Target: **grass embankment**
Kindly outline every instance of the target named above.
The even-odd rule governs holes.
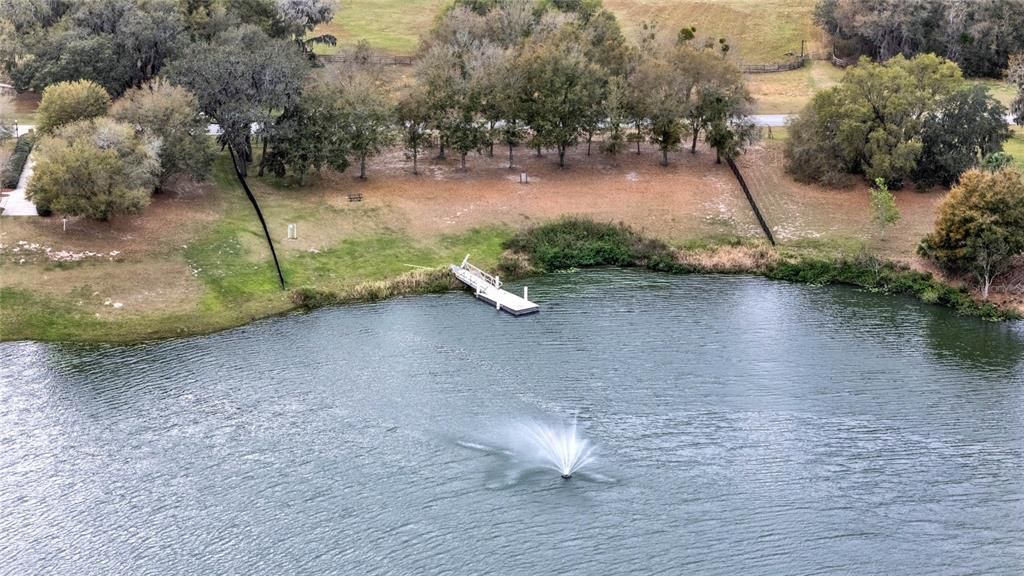
[[[501,266],[505,274],[560,270],[598,266],[625,266],[674,273],[748,273],[762,275],[771,279],[818,285],[847,284],[886,294],[915,296],[923,302],[949,307],[964,315],[993,320],[1019,319],[1020,315],[1014,311],[974,299],[967,291],[947,285],[929,273],[915,271],[905,266],[862,253],[852,256],[839,253],[827,256],[797,248],[774,249],[761,242],[737,239],[720,242],[696,242],[677,250],[658,240],[648,238],[623,225],[596,223],[586,219],[568,218],[522,231],[505,244],[512,251],[503,258]]]
[[[317,52],[328,54],[337,52],[365,39],[376,50],[398,55],[411,55],[416,51],[420,36],[429,31],[446,0],[339,0],[335,16],[332,22],[317,29],[317,33],[334,34],[338,39],[339,45],[335,47],[323,46],[317,48]]]
[[[502,238],[510,234],[502,229],[474,230],[465,234],[441,238],[437,243],[420,244],[401,234],[382,234],[344,242],[315,256],[287,258],[283,267],[289,289],[281,291],[272,264],[264,258],[256,258],[239,238],[251,235],[248,231],[232,231],[232,223],[223,223],[206,238],[184,250],[193,274],[203,285],[195,302],[184,311],[172,313],[119,313],[116,317],[91,313],[99,294],[96,284],[79,287],[65,297],[38,295],[20,288],[0,287],[0,339],[121,343],[212,332],[301,308],[310,308],[328,304],[372,301],[407,294],[444,291],[454,287],[442,265],[473,252],[475,260],[489,267],[497,261]],[[47,271],[92,266],[88,263],[47,265]],[[406,261],[425,262],[434,266],[415,270]]]
[[[674,33],[685,26],[696,26],[698,36],[723,37],[727,38],[738,60],[748,63],[772,63],[785,60],[788,53],[800,53],[801,41],[807,41],[806,50],[817,50],[822,44],[822,33],[813,23],[814,0],[604,0],[604,5],[616,14],[627,35],[633,33],[642,21],[657,21],[661,29]]]
[[[697,26],[699,36],[727,37],[739,60],[752,63],[768,63],[785,60],[787,52],[799,53],[802,40],[807,40],[809,49],[820,46],[822,34],[814,25],[812,15],[815,0],[605,0],[604,5],[616,15],[627,37],[633,36],[642,21],[658,21],[661,28],[672,34],[684,26]],[[318,47],[318,52],[331,53],[353,45],[361,39],[366,39],[374,49],[394,54],[411,55],[416,51],[420,36],[428,32],[448,0],[340,0],[334,20],[316,31],[337,35],[339,47]]]

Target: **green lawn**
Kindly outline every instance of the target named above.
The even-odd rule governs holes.
[[[416,51],[420,36],[429,30],[442,7],[446,4],[446,0],[341,0],[335,16],[331,23],[320,28],[319,31],[336,35],[339,41],[339,47],[318,48],[318,52],[331,53],[353,45],[361,39],[367,40],[373,48],[384,52],[401,55],[411,55]]]
[[[1004,80],[990,79],[977,79],[971,81],[988,87],[991,95],[1005,106],[1009,106],[1017,93],[1016,88]]]
[[[696,26],[698,36],[724,37],[728,39],[738,60],[748,63],[768,63],[783,60],[787,52],[799,53],[802,40],[807,40],[809,48],[816,48],[820,44],[821,33],[813,23],[812,12],[816,0],[604,0],[604,5],[617,15],[628,37],[642,21],[657,20],[664,31],[676,31],[684,26]]]
[[[1014,127],[1014,136],[1004,144],[1004,151],[1013,156],[1016,164],[1021,170],[1024,170],[1024,128],[1018,127]]]
[[[807,40],[809,48],[820,49],[821,32],[814,25],[811,14],[816,0],[604,0],[604,5],[617,15],[628,38],[632,36],[640,22],[657,20],[663,30],[672,33],[683,26],[697,26],[699,36],[724,37],[729,39],[737,59],[750,63],[776,62],[784,59],[787,52],[799,52],[802,40]],[[415,52],[420,36],[429,30],[447,0],[341,0],[334,21],[320,30],[334,34],[339,38],[340,47],[324,51],[336,51],[365,38],[375,49],[395,54],[407,55]]]

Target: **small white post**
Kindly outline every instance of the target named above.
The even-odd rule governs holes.
[[[63,232],[67,233],[66,232],[67,222],[67,218],[63,216],[62,220]]]
[[[495,278],[495,286],[500,289],[501,286],[500,277],[496,275]]]
[[[522,172],[520,178],[520,183],[523,184],[527,184],[528,182],[528,176],[527,172]]]
[[[528,301],[528,287],[526,286],[524,286],[523,291],[523,299]]]

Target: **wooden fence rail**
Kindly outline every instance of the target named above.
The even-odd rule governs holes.
[[[798,69],[804,66],[809,58],[796,58],[787,62],[768,64],[741,64],[740,68],[742,72],[748,74],[769,73],[789,71]]]
[[[840,59],[833,54],[808,52],[801,57],[797,56],[787,61],[775,63],[757,64],[740,64],[739,66],[742,72],[748,74],[773,73],[795,70],[804,67],[809,61],[814,59],[829,60],[838,67],[846,67],[856,63],[856,59]],[[411,56],[394,56],[379,54],[367,56],[356,55],[352,53],[339,53],[341,54],[319,55],[320,60],[326,64],[356,62],[354,63],[388,66],[413,66],[416,57]]]
[[[830,60],[833,65],[839,68],[845,68],[856,64],[858,60],[855,58],[848,58],[844,59],[838,57],[833,54]]]
[[[375,55],[367,57],[357,56],[350,54],[336,54],[332,55],[320,55],[319,59],[325,63],[341,63],[356,62],[362,64],[370,64],[388,66],[412,66],[414,62],[414,57],[410,56],[393,56]]]

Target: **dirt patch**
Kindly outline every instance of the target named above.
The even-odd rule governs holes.
[[[659,165],[654,151],[646,148],[640,156],[630,151],[613,158],[596,152],[587,157],[585,144],[567,154],[567,168],[559,168],[553,153],[538,158],[533,151],[517,150],[514,169],[508,169],[507,150],[496,148],[494,156],[471,156],[468,170],[460,171],[458,159],[437,160],[431,152],[420,164],[420,176],[411,175],[411,165],[399,151],[374,160],[368,181],[341,178],[331,204],[341,207],[348,203],[345,194],[350,190],[363,192],[363,204],[390,206],[404,214],[410,233],[417,236],[457,233],[475,227],[498,224],[515,227],[568,214],[585,215],[598,220],[622,222],[661,237],[678,240],[723,233],[756,233],[756,224],[729,170],[723,165],[714,165],[710,151],[703,149],[696,155],[676,151],[668,168]],[[519,182],[525,172],[529,183]]]
[[[0,261],[18,261],[26,256],[25,244],[39,246],[35,252],[78,254],[91,259],[94,255],[113,256],[126,260],[165,251],[180,243],[181,239],[190,237],[221,215],[223,204],[211,184],[191,184],[182,186],[176,191],[155,194],[150,205],[139,215],[117,217],[108,222],[98,222],[82,218],[68,218],[65,231],[63,218],[57,217],[40,218],[24,217],[12,217],[0,218]],[[78,260],[82,258],[71,257],[67,260]]]
[[[783,170],[782,144],[777,142],[763,142],[754,147],[737,162],[778,241],[787,242],[805,240],[850,239],[864,242],[873,250],[888,257],[906,261],[912,259],[918,242],[932,228],[937,207],[946,194],[945,190],[939,189],[923,192],[907,189],[894,192],[901,215],[900,221],[883,234],[871,219],[868,185],[862,182],[848,189],[834,189],[796,183]]]

